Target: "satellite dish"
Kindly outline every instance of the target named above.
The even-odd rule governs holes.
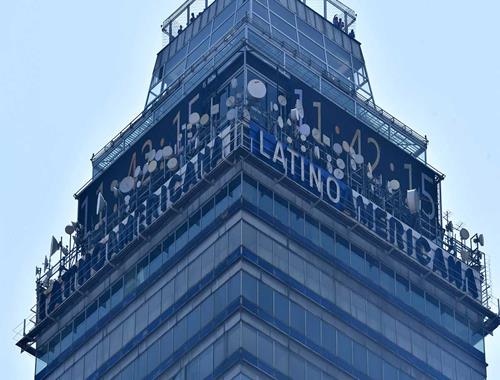
[[[400,182],[397,180],[395,179],[388,182],[388,188],[393,191],[396,191],[400,189]]]
[[[340,155],[342,152],[342,146],[340,144],[336,143],[334,143],[333,147],[333,151],[338,155]]]
[[[292,108],[294,109],[291,109],[290,113],[290,117],[291,121],[297,121],[299,118],[298,112],[296,108]]]
[[[300,137],[301,141],[305,142],[307,139],[307,137],[303,134],[301,134]]]
[[[421,208],[419,192],[415,189],[413,189],[407,191],[407,201],[408,207],[411,213],[414,214],[419,212]]]
[[[267,92],[265,84],[260,80],[258,79],[253,79],[248,82],[248,93],[253,97],[259,99],[261,99],[265,97]]]
[[[195,112],[189,115],[189,123],[193,125],[198,123],[200,121],[200,117],[199,113]]]
[[[282,106],[286,106],[287,104],[287,100],[285,96],[281,95],[279,95],[278,98],[278,103]]]
[[[65,227],[65,231],[68,235],[72,235],[74,233],[75,229],[76,228],[72,225],[74,224],[70,224]]]
[[[482,246],[484,246],[484,235],[482,234],[481,233],[478,237],[478,243]]]
[[[326,157],[327,161],[330,162],[332,161],[332,158],[330,154],[327,154]]]
[[[278,111],[279,109],[278,105],[275,103],[273,105],[273,109],[274,111]]]
[[[165,159],[171,157],[173,153],[173,148],[170,146],[165,146],[162,150],[163,158]]]
[[[278,126],[281,128],[285,127],[284,126],[283,118],[280,116],[278,116],[277,121]]]
[[[243,115],[244,119],[249,120],[251,119],[250,112],[249,113],[248,109],[245,108],[243,112]]]
[[[373,179],[373,172],[371,164],[372,163],[368,163],[367,168],[367,176],[369,179]]]
[[[344,140],[342,143],[342,147],[345,152],[350,152],[351,147],[350,146],[348,142]]]
[[[312,135],[315,140],[321,142],[321,134],[319,129],[315,128],[312,131]]]
[[[134,185],[134,178],[130,176],[128,176],[123,179],[122,180],[119,185],[119,190],[123,193],[125,194],[129,192],[133,189]]]
[[[310,126],[307,124],[303,124],[299,127],[299,131],[303,136],[308,137],[310,134]]]
[[[336,160],[336,164],[337,166],[340,170],[344,170],[345,168],[345,163],[343,159],[339,158]]]
[[[303,145],[301,145],[300,150],[304,153],[306,153],[306,149],[307,150],[305,146]]]
[[[357,168],[356,162],[355,161],[351,159],[350,162],[351,168],[352,170],[356,170]]]
[[[238,84],[238,82],[237,78],[232,78],[231,81],[231,86],[232,88],[236,88]]]
[[[150,161],[148,165],[148,169],[149,173],[152,173],[156,170],[157,166],[157,161],[153,160],[154,161]]]
[[[209,120],[209,115],[207,114],[205,114],[201,116],[200,120],[200,124],[203,126],[207,124],[208,124]]]
[[[159,161],[161,160],[163,156],[163,152],[162,150],[158,150],[156,153],[155,158],[154,156],[154,160]]]
[[[134,172],[134,177],[138,177],[140,175],[141,171],[141,166],[137,166]]]
[[[229,107],[233,107],[235,103],[235,99],[234,96],[229,96],[226,101],[226,106]]]
[[[335,178],[338,178],[336,179],[342,180],[344,177],[344,172],[338,168],[334,170],[334,174]]]
[[[356,164],[360,165],[364,163],[364,157],[360,154],[355,154],[353,157],[353,158],[356,163]]]
[[[173,157],[167,162],[167,166],[169,170],[175,170],[177,167],[178,163],[177,158]]]
[[[470,235],[469,231],[466,228],[462,228],[460,231],[460,236],[461,240],[465,240],[469,239]]]
[[[291,137],[289,136],[287,136],[287,140],[288,144],[292,144],[293,141]]]

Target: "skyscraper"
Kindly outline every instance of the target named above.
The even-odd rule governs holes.
[[[189,0],[162,25],[167,44],[158,55],[144,112],[92,158],[93,177],[78,193],[78,221],[66,228],[71,238],[69,246],[56,240],[37,281],[37,310],[18,345],[37,357],[36,379],[249,378],[347,379],[352,378],[394,379],[425,378],[477,379],[485,377],[484,336],[498,326],[498,314],[492,311],[482,237],[454,227],[442,214],[440,184],[444,176],[426,162],[427,140],[375,105],[359,42],[350,34],[357,15],[338,1],[327,0],[318,13],[297,0],[221,0],[210,3]]]

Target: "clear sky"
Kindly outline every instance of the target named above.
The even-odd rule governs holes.
[[[76,203],[72,195],[91,177],[90,157],[127,124],[143,107],[156,54],[161,47],[160,24],[182,0],[105,0],[69,1],[1,0],[0,5],[0,159],[2,175],[0,190],[0,253],[2,261],[0,331],[0,377],[7,379],[32,379],[34,360],[27,354],[20,355],[14,344],[13,330],[27,314],[34,302],[35,266],[40,265],[49,248],[51,235],[62,236],[67,223],[76,218]],[[491,264],[493,291],[500,295],[500,243],[499,225],[500,201],[497,197],[500,186],[500,127],[500,64],[498,19],[500,2],[481,0],[471,3],[448,0],[399,1],[345,0],[358,14],[357,37],[361,41],[376,102],[417,131],[428,136],[431,142],[428,153],[429,162],[447,175],[443,185],[443,207],[472,232],[484,233]],[[500,337],[487,337],[488,372],[491,379],[500,379]]]

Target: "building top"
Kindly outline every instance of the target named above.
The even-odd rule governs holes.
[[[214,59],[216,52],[221,50],[221,42],[227,44],[236,38],[245,39],[245,35],[234,33],[244,24],[251,26],[264,38],[264,43],[290,53],[296,58],[296,66],[306,64],[318,77],[318,88],[320,76],[330,87],[318,89],[330,93],[330,98],[371,128],[410,154],[428,165],[426,155],[427,139],[375,104],[359,41],[348,34],[355,26],[356,13],[338,1],[332,0],[323,0],[322,6],[315,10],[299,0],[269,0],[269,12],[256,0],[219,0],[215,1],[197,0],[188,0],[161,24],[167,44],[158,55],[144,111],[114,138],[92,157],[93,180],[108,167],[158,120],[162,113],[173,106],[173,99],[178,100],[189,90],[189,78],[204,67],[207,59]],[[281,57],[275,57],[279,64],[290,70],[293,62],[288,63]],[[334,16],[345,21],[342,28],[333,26]],[[444,177],[440,172],[433,168],[437,176]]]

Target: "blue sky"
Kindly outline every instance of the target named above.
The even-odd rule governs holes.
[[[3,267],[0,288],[3,310],[0,316],[0,359],[2,378],[23,379],[32,378],[34,361],[28,354],[21,355],[14,345],[12,329],[25,318],[34,302],[35,265],[39,265],[48,251],[51,235],[64,235],[64,226],[76,217],[76,203],[72,195],[91,177],[90,157],[142,110],[156,54],[161,47],[160,24],[181,1],[162,0],[124,1],[113,0],[80,2],[56,0],[45,2],[30,0],[0,2],[0,117],[1,139],[0,160],[3,174],[0,189],[0,253]],[[491,264],[493,291],[500,296],[500,261],[496,249],[500,244],[498,229],[500,174],[499,158],[500,82],[498,17],[500,2],[476,0],[474,8],[449,0],[430,2],[346,0],[347,4],[358,12],[357,37],[361,41],[376,102],[417,131],[428,136],[431,142],[428,153],[429,162],[447,175],[443,185],[443,207],[471,231],[484,233]],[[500,360],[494,361],[500,347],[499,337],[489,337],[486,344],[490,378],[500,378]]]

